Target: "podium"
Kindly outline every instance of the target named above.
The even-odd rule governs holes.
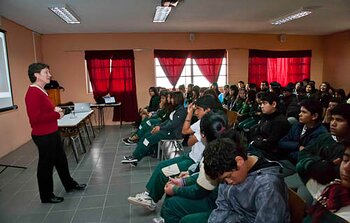
[[[48,89],[46,90],[48,94],[48,96],[55,106],[58,106],[56,105],[61,104],[60,93],[60,89],[58,88],[56,89]]]

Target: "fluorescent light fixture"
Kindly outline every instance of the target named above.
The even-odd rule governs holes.
[[[302,8],[294,12],[278,18],[277,19],[273,19],[271,22],[272,25],[280,25],[287,22],[304,17],[312,13],[312,10],[308,8]]]
[[[49,9],[50,10],[67,23],[70,24],[80,24],[79,18],[73,11],[73,10],[66,5],[52,5],[54,6],[50,6]]]
[[[171,9],[172,7],[157,6],[156,9],[156,10],[153,20],[154,23],[163,22],[165,22],[168,16],[171,11]]]

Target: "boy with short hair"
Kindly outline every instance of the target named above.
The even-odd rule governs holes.
[[[289,132],[290,125],[284,115],[280,113],[278,108],[279,104],[279,98],[276,94],[271,92],[268,92],[261,95],[261,105],[262,115],[261,120],[258,125],[251,130],[251,137],[253,140],[249,146],[249,151],[254,151],[259,153],[263,155],[267,158],[273,160],[279,159],[273,154],[277,152],[277,145],[279,140]]]
[[[218,198],[216,199],[217,208],[213,210],[208,219],[208,223],[233,222],[261,222],[278,223],[282,222],[287,223],[290,221],[290,216],[288,204],[288,190],[281,174],[281,168],[277,162],[270,162],[264,159],[253,155],[246,155],[244,149],[237,147],[231,139],[225,138],[215,140],[208,144],[204,152],[204,168],[207,175],[214,180],[218,180],[222,182],[219,186]]]
[[[350,104],[340,104],[330,111],[332,116],[330,127],[330,133],[326,133],[319,136],[314,144],[305,147],[299,154],[299,160],[296,167],[297,171],[304,182],[311,178],[322,184],[326,184],[339,177],[339,167],[344,150],[344,147],[341,142],[345,139],[350,139]]]

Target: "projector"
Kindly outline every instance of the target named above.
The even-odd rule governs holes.
[[[175,7],[179,4],[178,3],[182,1],[183,0],[161,0],[161,6],[168,7]]]

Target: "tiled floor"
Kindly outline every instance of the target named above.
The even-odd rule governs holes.
[[[7,168],[0,176],[0,223],[20,222],[47,223],[99,222],[134,223],[143,223],[152,222],[152,218],[157,217],[160,207],[154,212],[150,212],[145,209],[129,205],[127,201],[128,196],[145,190],[145,185],[151,174],[152,169],[157,165],[158,160],[148,157],[142,160],[136,168],[121,164],[122,157],[133,150],[134,146],[128,147],[123,144],[121,139],[129,134],[132,129],[131,126],[125,125],[121,128],[117,126],[107,126],[101,130],[85,154],[80,154],[81,161],[77,164],[69,146],[65,146],[71,174],[79,183],[88,183],[86,191],[66,193],[56,173],[54,174],[55,186],[55,194],[65,197],[64,203],[54,204],[41,204],[39,197],[36,175],[37,157],[37,149],[32,141],[27,143],[8,155],[0,159],[0,164],[20,165],[28,167],[27,169]]]

